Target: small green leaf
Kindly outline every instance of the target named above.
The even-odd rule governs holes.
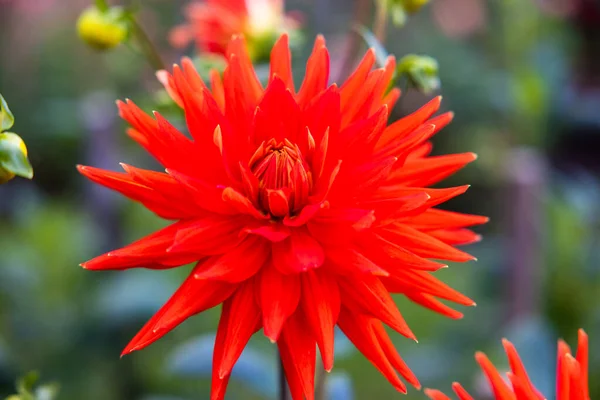
[[[367,45],[375,50],[377,65],[380,67],[384,67],[387,61],[389,54],[383,45],[371,31],[367,27],[360,25],[355,26],[355,30],[363,39],[367,44]]]
[[[0,93],[0,132],[6,131],[12,127],[14,123],[14,117],[9,108],[3,96]]]
[[[7,132],[0,134],[0,169],[9,173],[9,178],[11,174],[23,177],[29,179],[33,178],[33,169],[27,157],[27,149],[22,139],[14,133]],[[22,379],[20,383],[26,384],[32,380],[34,376],[32,372]]]

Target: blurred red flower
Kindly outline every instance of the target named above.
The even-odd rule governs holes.
[[[441,104],[439,96],[414,113],[388,126],[388,114],[400,95],[398,88],[387,91],[396,65],[391,56],[385,68],[372,70],[376,52],[369,50],[354,73],[341,87],[329,84],[329,54],[322,37],[317,37],[300,90],[294,90],[288,36],[282,35],[272,50],[270,80],[265,89],[257,79],[242,36],[233,37],[227,52],[228,64],[222,77],[214,70],[208,88],[187,58],[170,73],[161,70],[159,76],[176,102],[184,109],[191,140],[157,113],[151,118],[130,101],[118,103],[122,117],[134,127],[128,134],[166,167],[166,173],[144,170],[123,164],[123,174],[82,166],[78,170],[91,180],[122,193],[174,223],[130,245],[82,264],[85,269],[98,270],[137,268],[166,269],[194,262],[196,266],[177,292],[126,347],[124,354],[146,347],[192,315],[224,303],[215,343],[212,399],[222,399],[231,370],[250,337],[262,327],[266,336],[277,343],[294,399],[313,398],[316,345],[320,348],[325,369],[332,370],[334,355],[334,328],[337,324],[365,356],[402,392],[407,390],[396,371],[417,388],[418,381],[396,352],[383,323],[409,338],[415,339],[389,293],[399,293],[419,304],[454,319],[463,315],[441,302],[439,298],[470,307],[474,302],[435,278],[433,272],[446,266],[430,258],[464,262],[474,258],[454,246],[478,241],[479,237],[465,227],[486,222],[488,218],[441,210],[434,207],[466,191],[468,187],[428,188],[477,158],[471,153],[429,157],[431,137],[452,120],[451,112],[432,117]]]
[[[578,348],[575,358],[567,344],[561,339],[558,343],[557,370],[557,385],[556,400],[590,400],[588,385],[588,338],[585,332],[580,329],[578,333]],[[534,387],[530,380],[523,364],[514,346],[504,338],[503,345],[509,360],[511,371],[507,374],[510,385],[503,378],[484,353],[477,352],[476,359],[487,376],[496,400],[543,400],[547,398]],[[453,389],[460,400],[472,400],[472,398],[459,383],[454,382]],[[433,400],[450,400],[447,396],[438,390],[426,389],[425,393]]]
[[[281,33],[299,28],[299,20],[290,14],[286,15],[284,11],[284,0],[208,0],[200,1],[196,0],[189,5],[185,11],[187,23],[173,29],[170,35],[170,40],[173,46],[181,48],[187,46],[191,41],[195,41],[199,51],[225,55],[228,43],[233,34],[244,34],[248,42],[250,54],[253,60],[262,52],[268,59],[268,51],[260,51],[264,49],[270,49],[277,38]]]

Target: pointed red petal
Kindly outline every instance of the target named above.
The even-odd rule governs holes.
[[[273,47],[271,52],[270,67],[271,68],[270,77],[271,81],[275,75],[276,76],[280,77],[285,84],[286,87],[293,91],[294,91],[294,85],[291,64],[291,56],[289,46],[289,38],[287,34],[282,34]]]
[[[429,397],[432,400],[451,400],[450,398],[440,391],[439,390],[426,388],[424,391],[425,395]]]
[[[304,400],[303,396],[295,392],[294,388],[301,387],[304,396],[308,400],[314,400],[314,383],[316,356],[316,345],[315,341],[309,333],[305,329],[307,322],[303,314],[299,310],[288,319],[282,332],[282,336],[278,343],[285,373],[292,390],[293,400]]]
[[[180,287],[168,301],[148,322],[124,349],[122,355],[128,354],[141,349],[151,344],[163,336],[190,316],[200,313],[221,303],[229,297],[236,290],[236,285],[205,280],[198,280],[194,278],[194,270]]]
[[[261,238],[254,236],[250,236],[232,250],[222,255],[214,256],[210,258],[199,266],[195,274],[196,279],[207,279],[220,280],[233,283],[238,283],[247,280],[256,274],[267,261],[270,255],[270,247],[267,241]]]
[[[380,320],[404,336],[411,339],[416,340],[415,336],[409,328],[389,293],[378,277],[365,273],[343,276],[339,281],[342,301],[344,306],[351,309],[374,317]]]
[[[588,336],[583,329],[579,329],[578,334],[578,347],[577,351],[576,358],[579,364],[581,373],[581,386],[583,390],[583,395],[586,400],[590,399],[588,379],[589,380],[588,372],[589,360],[589,343]]]
[[[325,371],[329,371],[333,368],[334,356],[334,330],[340,311],[340,296],[338,284],[332,276],[321,270],[311,271],[301,274],[302,284],[302,307],[308,323],[312,330],[320,349]]]
[[[508,387],[506,383],[499,373],[490,361],[486,355],[480,352],[477,352],[475,357],[488,379],[493,390],[495,396],[497,400],[517,400],[512,390]]]
[[[298,93],[297,98],[298,104],[305,105],[322,91],[326,89],[329,78],[329,54],[327,49],[325,46],[325,39],[320,34],[315,41],[313,51],[307,62],[305,78]]]
[[[474,400],[468,393],[459,383],[455,382],[452,385],[452,387],[455,393],[456,393],[460,400]]]
[[[260,310],[255,301],[255,282],[251,280],[243,283],[231,297],[227,301],[229,309],[228,315],[229,319],[226,328],[227,329],[222,358],[218,367],[219,373],[219,377],[222,379],[230,374],[232,369],[252,335],[259,330],[261,325]]]
[[[388,358],[385,352],[381,347],[375,333],[372,328],[372,320],[362,314],[347,310],[346,308],[342,307],[339,317],[338,324],[340,328],[348,338],[357,348],[386,378],[400,393],[407,393],[406,385],[400,380]]]
[[[274,342],[278,340],[281,331],[286,321],[295,311],[298,306],[301,295],[301,287],[299,275],[284,275],[271,265],[264,268],[259,278],[259,284],[257,287],[260,304],[262,311],[264,331],[265,335]]]
[[[320,267],[323,263],[325,258],[323,249],[317,241],[304,230],[298,229],[293,231],[290,237],[280,242],[274,242],[272,250],[273,264],[279,271],[285,274],[289,274],[301,272]]]

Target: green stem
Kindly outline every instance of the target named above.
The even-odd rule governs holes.
[[[373,32],[376,37],[380,43],[384,44],[386,37],[386,32],[388,16],[387,13],[386,0],[380,0],[376,2],[375,18],[373,28]]]
[[[134,16],[130,16],[129,21],[131,25],[132,29],[132,34],[138,43],[140,47],[143,54],[153,69],[158,70],[165,69],[165,65],[159,53],[154,45],[144,30],[141,26],[137,21]]]

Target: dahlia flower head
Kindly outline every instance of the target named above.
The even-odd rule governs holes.
[[[418,388],[419,382],[397,353],[384,327],[384,323],[409,339],[415,338],[390,295],[397,292],[418,304],[454,319],[463,316],[439,299],[471,307],[475,302],[438,280],[433,273],[447,265],[430,259],[469,261],[474,257],[454,247],[477,241],[480,237],[466,227],[486,222],[487,218],[437,209],[437,205],[466,191],[468,187],[428,188],[477,158],[473,153],[431,156],[429,139],[453,119],[450,112],[433,117],[441,103],[437,97],[416,112],[388,125],[389,111],[399,97],[399,89],[388,90],[396,62],[391,56],[384,68],[374,69],[375,51],[370,49],[344,85],[329,84],[329,55],[323,37],[317,37],[300,90],[295,90],[287,35],[282,35],[272,50],[269,81],[265,88],[257,78],[242,35],[232,38],[227,51],[228,64],[222,76],[214,70],[207,86],[187,58],[169,72],[159,72],[173,100],[184,109],[189,136],[179,131],[156,112],[152,118],[130,101],[118,102],[121,116],[133,126],[127,133],[167,168],[163,173],[122,165],[125,172],[114,172],[79,165],[79,171],[93,181],[124,194],[173,223],[141,240],[81,264],[85,269],[104,270],[136,268],[165,269],[196,263],[187,280],[124,349],[124,354],[147,347],[192,315],[222,304],[214,352],[211,399],[222,399],[232,368],[251,336],[260,330],[277,345],[294,400],[312,399],[317,345],[327,372],[334,364],[334,329],[336,325],[401,393],[407,390],[399,375]]]
[[[588,381],[588,336],[581,328],[578,333],[578,346],[575,358],[568,344],[561,339],[558,343],[557,369],[556,376],[556,400],[590,400]],[[529,378],[526,370],[513,344],[504,338],[502,342],[509,361],[511,371],[507,375],[508,380],[504,379],[485,354],[478,352],[476,358],[488,380],[496,400],[543,400],[547,398],[535,388]],[[452,386],[454,391],[460,400],[469,400],[473,399],[459,383],[455,382]],[[433,400],[451,400],[439,390],[425,389],[425,393]]]
[[[284,32],[294,33],[300,26],[300,17],[292,13],[286,14],[284,8],[284,0],[195,0],[185,10],[186,23],[173,29],[170,35],[170,40],[173,46],[180,48],[187,46],[193,40],[200,52],[214,53],[223,55],[227,54],[227,46],[233,34],[243,33],[246,39],[251,58],[254,61],[265,59],[268,61],[269,51],[279,36]]]

